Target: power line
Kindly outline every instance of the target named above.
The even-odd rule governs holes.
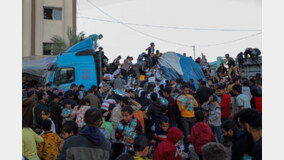
[[[115,22],[115,23],[119,23],[125,26],[134,31],[149,37],[162,41],[167,43],[174,44],[186,47],[208,47],[220,45],[231,43],[233,43],[241,40],[250,38],[258,35],[262,33],[263,32],[261,32],[254,34],[250,35],[234,40],[224,42],[215,44],[199,45],[188,45],[175,42],[162,39],[158,37],[153,36],[149,34],[145,33],[134,28],[129,26],[127,23],[121,22],[117,19],[105,12],[101,9],[88,0],[87,0],[91,5],[107,16],[116,21]],[[112,21],[106,20],[102,20],[108,22],[114,22]]]
[[[81,16],[80,11],[79,2],[76,3],[77,5],[76,4],[77,8],[77,12],[78,10],[77,14],[77,18],[79,18],[78,15]]]
[[[128,25],[121,22],[117,19],[105,12],[101,9],[92,3],[88,0],[87,0],[92,6],[96,8],[101,12],[112,19],[116,21],[116,22],[121,24],[125,26],[134,31],[149,37],[162,41],[167,43],[174,44],[186,47],[193,47],[193,45],[188,45],[175,42],[167,40],[162,39],[151,35],[138,30],[133,28],[133,27],[128,26]]]
[[[198,47],[208,47],[222,45],[232,43],[246,39],[254,37],[259,35],[263,33],[262,32],[258,32],[260,33],[253,34],[243,37],[242,37],[238,39],[228,41],[220,43],[213,44],[201,45],[195,45]]]
[[[93,20],[105,22],[112,23],[116,23],[130,25],[141,26],[146,27],[161,28],[172,29],[187,30],[191,30],[208,31],[232,31],[241,32],[243,31],[248,32],[252,32],[261,31],[261,29],[251,30],[253,29],[224,29],[208,28],[201,28],[187,27],[183,27],[169,26],[157,25],[141,24],[134,23],[120,22],[102,19],[99,19],[90,17],[80,16],[82,17],[77,17],[79,18]]]

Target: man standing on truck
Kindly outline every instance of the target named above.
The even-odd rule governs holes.
[[[95,52],[95,61],[97,77],[97,84],[99,85],[101,81],[102,75],[102,55],[104,55],[103,48],[101,47],[99,47],[99,50]]]
[[[94,43],[95,50],[96,50],[98,46],[97,45],[97,41],[103,38],[103,35],[102,34],[96,35],[98,34],[93,34],[89,36],[92,40]]]

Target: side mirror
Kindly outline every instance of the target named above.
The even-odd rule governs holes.
[[[53,82],[55,86],[58,86],[60,83],[60,71],[58,68],[55,73],[54,80]]]

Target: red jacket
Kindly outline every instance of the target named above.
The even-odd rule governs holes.
[[[194,145],[195,150],[198,155],[202,155],[202,153],[201,148],[206,144],[210,142],[214,142],[215,140],[215,136],[212,131],[210,127],[206,123],[202,122],[198,122],[192,127],[190,136],[187,138],[188,142]]]
[[[258,112],[262,113],[262,97],[254,97],[255,102],[255,106]]]
[[[167,135],[167,139],[161,142],[156,149],[154,153],[153,160],[181,160],[182,158],[182,157],[178,155],[176,146],[174,145],[182,138],[183,134],[179,129],[175,127],[171,127],[168,131]]]
[[[230,107],[231,99],[230,95],[226,94],[223,94],[222,99],[219,105],[221,108],[221,118],[229,118],[230,114]]]

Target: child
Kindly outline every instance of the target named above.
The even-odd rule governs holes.
[[[108,114],[106,115],[105,119],[106,121],[110,121],[111,114],[113,109],[114,109],[116,105],[114,104],[109,104]]]
[[[104,113],[108,114],[110,112],[106,112],[110,110],[109,109],[110,104],[114,104],[115,106],[116,102],[115,100],[114,100],[112,95],[107,95],[109,96],[105,98],[108,98],[104,100],[101,106],[101,109],[103,109],[107,111]]]
[[[51,127],[50,131],[54,133],[56,133],[55,129],[55,125],[51,118],[50,119],[51,113],[49,109],[44,109],[41,114],[42,119],[45,120],[50,120],[51,122]]]
[[[61,144],[61,140],[59,136],[56,134],[50,131],[51,129],[52,124],[51,120],[45,119],[44,121],[43,119],[42,125],[44,132],[41,136],[44,140],[44,143],[39,144],[37,152],[40,158],[40,159],[49,160],[57,159],[60,153],[59,148]]]
[[[149,140],[144,136],[141,135],[135,138],[133,146],[135,154],[134,159],[137,160],[149,160],[151,159],[147,158],[149,147]]]
[[[142,134],[142,127],[139,121],[140,120],[138,120],[132,116],[133,110],[131,107],[132,106],[125,106],[124,108],[123,106],[121,113],[122,111],[123,118],[124,119],[119,122],[118,121],[117,130],[115,136],[115,137],[117,140],[122,139],[125,144],[125,152],[129,152],[130,154],[134,154],[132,147],[133,142],[136,137],[141,134]]]
[[[90,100],[86,98],[83,98],[80,102],[78,106],[74,107],[74,108],[71,114],[72,114],[73,119],[74,118],[76,117],[76,122],[78,125],[80,131],[85,124],[84,121],[84,115],[86,111],[90,108],[92,108],[88,105],[90,104]]]
[[[85,86],[84,85],[80,85],[79,88],[78,92],[79,90],[79,99],[82,100],[84,96],[84,90]]]
[[[73,109],[71,107],[71,103],[70,102],[66,102],[65,104],[65,108],[63,109],[61,114],[62,120],[62,124],[63,124],[67,121],[69,120],[73,120],[73,118],[71,114],[72,114]]]
[[[177,128],[175,127],[171,127],[168,131],[167,135],[167,139],[161,142],[156,149],[154,153],[153,160],[181,160],[182,158],[183,153],[182,150],[176,148],[175,144],[183,137],[183,133]]]
[[[60,146],[59,148],[61,152],[64,144],[64,142],[65,140],[72,136],[77,135],[78,131],[78,127],[77,123],[72,120],[73,121],[67,121],[63,124],[62,129],[61,135],[64,141],[63,141]]]
[[[158,145],[158,144],[167,139],[167,135],[169,127],[169,119],[166,117],[164,117],[160,120],[159,127],[157,127],[155,131],[154,138],[151,142],[150,152],[153,148],[154,150]]]
[[[67,121],[63,124],[62,129],[62,130],[61,134],[63,139],[65,140],[72,136],[77,135],[78,131],[78,127],[77,123],[72,120],[68,121]]]
[[[177,98],[179,95],[179,90],[177,89],[175,89],[172,96],[173,96],[176,101],[177,99]]]
[[[221,120],[221,109],[218,103],[218,99],[216,95],[214,95],[209,97],[209,100],[202,105],[202,108],[208,108],[209,110],[208,120],[208,124],[211,128],[213,132],[216,136],[217,139],[219,143],[222,143],[222,137]]]
[[[187,137],[188,142],[194,145],[195,151],[199,157],[202,157],[201,147],[210,142],[214,142],[215,140],[215,136],[210,128],[207,124],[203,122],[204,118],[204,112],[201,110],[199,110],[195,112],[195,120],[198,122],[192,127],[190,136]]]
[[[122,153],[124,154],[120,154],[115,160],[135,160],[131,154],[127,153]]]

